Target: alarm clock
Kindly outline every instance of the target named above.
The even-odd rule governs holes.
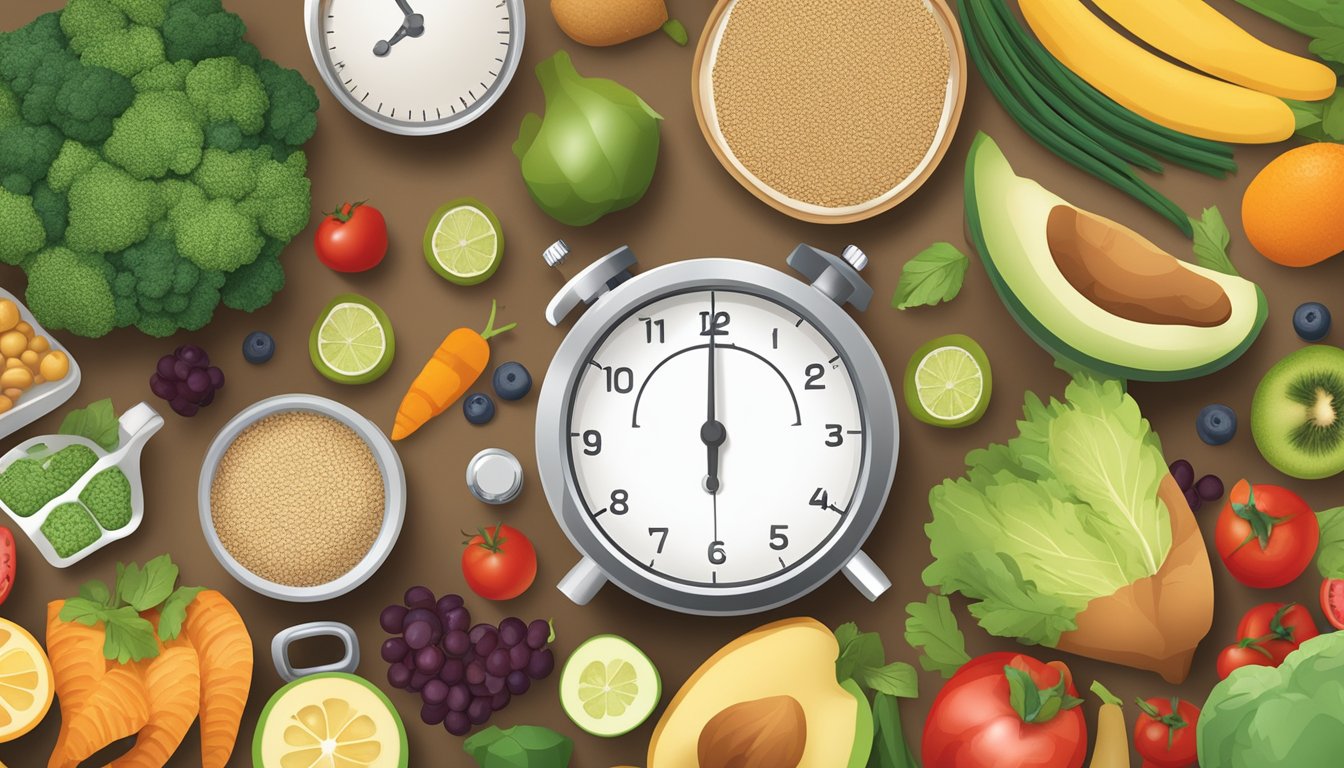
[[[521,60],[526,19],[522,0],[306,0],[306,28],[311,54],[326,86],[345,108],[365,123],[395,134],[421,136],[443,133],[468,124],[489,109],[507,88]]]
[[[710,258],[681,261],[634,275],[635,255],[625,246],[601,258],[569,281],[547,306],[546,320],[555,326],[581,304],[589,305],[557,350],[543,382],[536,417],[536,454],[543,491],[562,529],[583,557],[557,585],[562,593],[584,605],[609,581],[649,603],[690,614],[727,615],[759,612],[794,601],[841,571],[871,601],[890,588],[890,581],[861,548],[880,516],[895,476],[899,431],[891,383],[877,351],[842,305],[865,310],[873,291],[859,275],[868,258],[852,245],[839,256],[800,244],[786,260],[805,280],[766,266],[734,259]],[[568,249],[560,241],[545,252],[548,265],[561,264]]]

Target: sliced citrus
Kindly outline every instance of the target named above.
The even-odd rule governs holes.
[[[615,635],[598,635],[584,642],[570,656],[561,674],[560,695],[562,707],[573,722],[588,733],[605,737],[617,736],[635,729],[651,715],[661,696],[661,682],[656,668],[643,652],[627,640]]]
[[[269,768],[404,768],[408,765],[407,743],[403,724],[387,697],[362,678],[342,673],[328,673],[303,678],[287,685],[275,694],[262,712],[253,744],[254,763]]]
[[[431,218],[424,239],[424,248],[426,259],[435,272],[452,283],[466,286],[479,284],[492,276],[498,267],[502,257],[504,241],[499,221],[488,208],[475,199],[463,198],[444,205]]]
[[[316,369],[329,380],[347,384],[361,384],[371,382],[382,376],[390,366],[395,352],[395,340],[390,321],[379,305],[361,296],[347,293],[334,299],[319,317],[310,335],[310,356]]]
[[[36,639],[22,627],[9,620],[0,618],[0,742],[10,741],[26,734],[45,718],[53,700],[54,691],[51,665],[43,649]]]
[[[979,420],[987,408],[991,390],[991,374],[987,356],[975,341],[963,335],[955,334],[935,339],[921,347],[910,360],[905,376],[905,399],[914,416],[921,421],[939,426],[952,427],[966,426]]]

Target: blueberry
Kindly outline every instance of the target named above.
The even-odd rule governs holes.
[[[478,425],[484,425],[491,421],[495,414],[495,406],[493,400],[487,395],[483,393],[473,393],[466,398],[463,404],[464,415],[471,424]]]
[[[1305,341],[1314,342],[1322,340],[1329,332],[1331,324],[1331,316],[1328,308],[1317,302],[1309,302],[1301,305],[1294,311],[1293,322],[1294,329],[1298,336]]]
[[[1201,440],[1210,445],[1221,445],[1230,441],[1237,432],[1237,418],[1235,413],[1230,407],[1220,404],[1211,404],[1203,408],[1197,417],[1196,424],[1197,433]]]
[[[275,342],[271,335],[263,331],[255,331],[248,335],[243,344],[243,355],[246,361],[253,364],[263,364],[272,359],[275,351]]]
[[[529,371],[519,362],[507,362],[497,367],[493,375],[493,386],[496,393],[501,400],[512,401],[520,400],[528,394],[532,386],[532,381]]]

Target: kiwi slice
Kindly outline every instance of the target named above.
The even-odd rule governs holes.
[[[1283,473],[1300,479],[1321,479],[1344,472],[1344,350],[1334,346],[1316,345],[1302,348],[1282,359],[1271,368],[1258,385],[1252,402],[1251,427],[1254,440],[1264,459]]]

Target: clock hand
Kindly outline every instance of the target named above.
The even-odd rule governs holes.
[[[381,40],[376,43],[373,49],[373,53],[377,56],[384,57],[390,53],[392,47],[402,40],[409,36],[409,29],[404,25],[397,30],[390,40]]]
[[[708,322],[710,339],[708,347],[708,357],[707,418],[701,429],[700,436],[707,449],[707,459],[708,469],[704,484],[706,491],[715,495],[720,488],[719,467],[719,451],[726,438],[726,428],[716,417],[716,343],[717,329],[714,323],[715,314],[713,294],[711,292],[711,309]]]
[[[405,16],[410,16],[415,14],[415,12],[410,5],[409,0],[394,0]]]

